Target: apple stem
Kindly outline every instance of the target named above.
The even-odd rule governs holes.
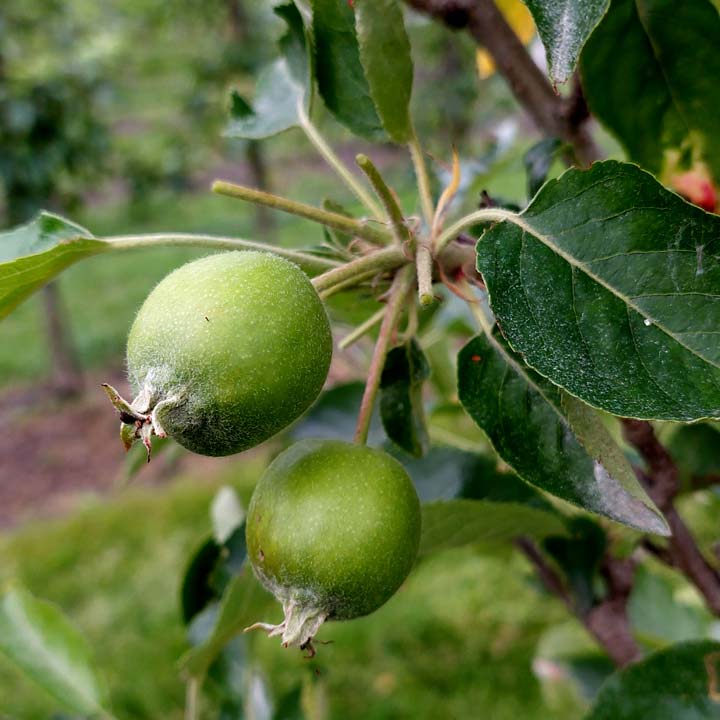
[[[366,444],[374,405],[379,388],[382,372],[393,334],[397,326],[407,296],[414,283],[413,269],[411,265],[407,265],[396,274],[389,292],[389,298],[369,368],[367,380],[358,417],[354,441],[359,444]]]
[[[428,242],[422,239],[418,244],[415,259],[416,270],[418,285],[418,295],[421,305],[427,306],[433,303],[435,298],[432,288],[433,258]]]
[[[381,209],[368,192],[360,184],[341,160],[335,153],[309,118],[302,103],[298,103],[298,112],[300,120],[300,126],[316,149],[329,165],[338,175],[350,190],[373,216],[377,220],[383,220],[383,215]]]
[[[353,288],[362,283],[372,279],[378,275],[378,270],[370,270],[354,276],[336,284],[335,284],[319,293],[321,298],[325,300],[338,292],[348,289]]]
[[[184,246],[201,247],[217,250],[256,251],[273,253],[292,261],[309,273],[317,273],[340,266],[339,262],[331,259],[287,248],[277,247],[259,242],[230,237],[202,234],[180,233],[158,233],[152,234],[108,236],[99,238],[102,242],[107,243],[109,249],[120,250],[143,248],[155,246]]]
[[[319,276],[313,278],[312,282],[318,292],[326,291],[337,285],[353,279],[357,280],[358,276],[366,276],[362,279],[367,279],[367,274],[371,271],[378,273],[397,268],[409,262],[401,247],[393,246],[378,250],[353,260],[346,264],[328,271]]]
[[[329,211],[263,191],[224,181],[216,180],[212,186],[212,191],[219,194],[275,209],[307,219],[342,231],[346,233],[360,237],[374,243],[383,245],[387,244],[389,236],[387,229],[380,227],[378,221],[358,220],[339,213]]]
[[[434,206],[431,193],[429,176],[422,149],[414,129],[413,133],[408,145],[415,171],[420,199],[424,218],[429,229],[432,226],[434,214]]]
[[[517,213],[499,208],[486,208],[471,213],[461,218],[439,235],[436,240],[434,249],[436,256],[452,241],[465,230],[473,225],[482,222],[494,222],[509,221],[528,231],[532,231],[530,227],[525,223]]]
[[[405,221],[404,216],[394,193],[387,184],[376,167],[366,155],[359,153],[356,157],[356,163],[366,176],[384,206],[387,217],[391,223],[395,240],[400,245],[407,243],[412,245],[413,237]]]
[[[349,347],[374,328],[383,318],[387,310],[387,307],[382,307],[374,314],[367,319],[342,339],[338,344],[339,349],[343,350]]]

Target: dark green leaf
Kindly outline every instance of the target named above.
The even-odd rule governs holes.
[[[0,318],[4,317],[30,295],[75,262],[101,252],[108,248],[107,244],[94,238],[86,229],[59,216],[44,212],[31,222],[4,233],[0,233]]]
[[[633,631],[638,640],[651,649],[659,649],[669,644],[695,639],[702,639],[708,637],[713,617],[703,606],[690,604],[682,599],[679,594],[679,588],[668,579],[641,566],[636,573],[628,606],[628,613]]]
[[[544,548],[553,558],[562,570],[575,602],[576,607],[580,614],[584,614],[591,609],[595,602],[597,594],[596,590],[597,572],[607,545],[606,534],[600,526],[589,518],[577,517],[568,521],[569,537],[548,537],[544,543]]]
[[[361,64],[353,10],[347,2],[336,0],[312,0],[313,14],[313,32],[318,90],[326,105],[339,121],[356,134],[371,140],[377,140],[383,136],[382,125],[371,97],[367,80]]]
[[[383,126],[392,140],[398,143],[409,141],[413,131],[409,111],[409,104],[412,91],[413,69],[409,40],[406,34],[402,10],[397,0],[354,0],[356,27],[361,59],[371,96]]]
[[[521,504],[480,500],[457,499],[446,501],[436,501],[422,506],[422,529],[419,556],[423,557],[432,553],[459,547],[474,545],[483,547],[504,545],[521,535],[537,538],[565,534],[564,520],[556,514]]]
[[[679,644],[653,654],[644,660],[616,673],[603,686],[586,720],[720,720],[720,698],[718,694],[718,662],[720,658],[720,643],[709,641],[698,641]]]
[[[654,172],[661,171],[666,150],[690,145],[707,164],[716,179],[720,179],[720,117],[716,111],[720,100],[720,85],[716,82],[720,74],[720,17],[716,8],[706,0],[679,2],[672,0],[613,0],[609,12],[590,39],[583,53],[581,65],[587,99],[594,114],[617,136],[631,158]]]
[[[210,583],[210,579],[218,563],[221,552],[221,547],[212,537],[208,537],[198,548],[194,554],[184,574],[181,590],[181,605],[183,622],[188,625],[216,596],[215,592]]]
[[[687,488],[692,489],[698,486],[717,484],[720,479],[720,438],[716,429],[709,423],[699,423],[697,424],[672,427],[669,432],[663,432],[660,436],[664,444],[672,456],[680,471],[681,476]]]
[[[312,64],[310,59],[305,28],[299,11],[292,2],[275,8],[275,12],[287,22],[287,31],[279,41],[281,56],[259,72],[253,103],[249,103],[236,92],[232,93],[231,108],[231,119],[224,133],[228,137],[255,139],[266,138],[298,125],[300,121],[300,112],[309,113],[312,96]]]
[[[262,619],[261,615],[268,603],[269,596],[256,580],[247,564],[242,572],[234,578],[224,593],[212,632],[204,643],[190,650],[181,660],[182,668],[193,677],[202,677],[229,640],[241,632],[246,627]]]
[[[281,56],[286,60],[290,74],[302,87],[309,89],[311,84],[313,63],[305,24],[299,10],[292,1],[278,5],[274,9],[275,14],[284,20],[287,25],[287,30],[279,39],[279,47]]]
[[[387,356],[381,379],[380,412],[383,426],[389,438],[401,448],[414,457],[420,457],[426,453],[429,447],[429,441],[422,395],[423,385],[430,374],[430,368],[422,350],[413,338],[408,343],[392,349]]]
[[[569,170],[558,179],[547,183],[515,223],[503,222],[489,229],[478,243],[478,267],[485,279],[494,313],[511,346],[537,371],[589,404],[621,416],[685,421],[720,416],[720,303],[717,296],[720,277],[720,217],[703,212],[662,187],[651,175],[630,164],[609,161],[595,164],[587,171]]]
[[[321,437],[331,439],[351,440],[354,434],[359,410],[364,390],[364,383],[354,382],[335,387],[323,393],[315,404],[299,423],[293,427],[292,434],[294,439],[311,438]],[[384,434],[380,421],[379,414],[376,409],[373,415],[368,441],[369,445],[380,445],[384,439]]]
[[[527,367],[496,332],[490,341],[486,336],[476,337],[462,349],[458,358],[458,387],[460,400],[472,418],[486,434],[501,458],[524,480],[554,495],[586,509],[639,529],[660,534],[667,534],[667,527],[662,517],[639,485],[631,467],[618,448],[614,446],[591,409],[584,410],[571,402],[563,403],[563,395],[557,387]],[[576,434],[575,424],[582,435],[582,441]]]
[[[55,698],[73,712],[84,714],[94,714],[102,711],[103,694],[94,667],[89,648],[84,638],[55,605],[36,598],[23,588],[16,586],[10,586],[0,593],[0,652]]]
[[[404,454],[397,455],[412,478],[421,501],[446,500],[456,498],[525,504],[551,512],[555,512],[551,504],[546,501],[538,491],[518,478],[514,473],[498,471],[496,461],[487,457],[449,447],[434,447],[421,459],[413,459]]]
[[[606,12],[610,0],[523,0],[532,14],[539,33],[545,47],[549,73],[554,85],[565,82],[570,76],[576,67],[580,53],[588,38]]]
[[[524,154],[523,160],[527,176],[528,197],[533,197],[544,183],[554,162],[557,160],[564,145],[560,139],[556,138],[545,138],[534,145]]]
[[[222,545],[220,557],[210,579],[211,584],[215,592],[216,597],[220,597],[235,576],[242,572],[247,556],[247,549],[244,523],[241,523]]]

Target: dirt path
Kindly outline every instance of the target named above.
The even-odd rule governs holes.
[[[125,483],[127,462],[118,437],[118,419],[100,388],[100,377],[87,376],[85,389],[78,398],[62,402],[46,401],[42,387],[28,387],[6,391],[0,395],[0,528],[6,528],[31,518],[58,515],[70,510],[88,493],[106,493]],[[184,453],[175,460],[159,455],[137,475],[133,482],[148,484],[159,483],[178,473],[191,470],[201,476],[210,476],[222,469],[222,461]],[[108,380],[123,390],[127,390],[121,373],[117,372]]]

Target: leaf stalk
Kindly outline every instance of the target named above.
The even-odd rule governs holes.
[[[401,314],[405,300],[414,282],[413,266],[408,265],[399,271],[395,276],[390,291],[389,299],[374,350],[370,365],[357,423],[354,441],[359,444],[366,444],[374,405],[379,388],[381,377],[391,340]]]

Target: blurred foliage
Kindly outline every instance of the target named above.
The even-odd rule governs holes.
[[[82,189],[105,170],[109,143],[107,128],[99,118],[99,108],[106,86],[100,66],[68,56],[76,39],[65,22],[65,5],[49,3],[42,15],[32,16],[26,3],[5,3],[0,21],[0,178],[7,225],[14,225],[26,221],[42,207],[76,211]],[[42,16],[43,26],[50,29],[47,48],[39,56],[52,62],[35,66],[37,55],[27,62],[27,51],[37,33],[36,25]]]
[[[531,667],[536,644],[551,625],[565,616],[559,604],[534,592],[527,582],[529,570],[521,559],[482,557],[471,551],[454,551],[431,559],[415,571],[400,593],[379,612],[351,623],[330,623],[322,635],[334,644],[322,646],[315,661],[309,663],[262,636],[250,637],[252,654],[276,699],[296,689],[306,674],[318,671],[329,692],[330,718],[373,720],[401,718],[475,717],[478,708],[494,720],[538,720],[551,716]],[[88,638],[97,660],[97,669],[107,678],[113,711],[120,720],[180,720],[183,716],[184,689],[175,662],[187,647],[180,612],[179,589],[187,558],[209,527],[208,508],[218,482],[231,482],[245,503],[266,457],[262,455],[231,465],[225,476],[210,483],[186,476],[161,492],[136,489],[101,505],[94,501],[68,519],[31,525],[0,542],[0,582],[11,575],[67,612]],[[57,706],[4,662],[0,660],[0,713],[25,720],[46,720]],[[551,713],[556,720],[579,717],[582,704],[572,699]]]

